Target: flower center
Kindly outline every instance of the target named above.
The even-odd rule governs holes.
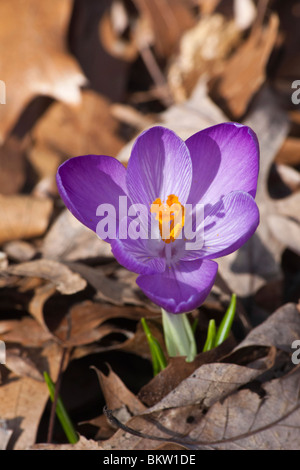
[[[184,225],[184,208],[179,201],[178,196],[172,194],[167,197],[166,203],[162,202],[160,198],[158,198],[152,203],[150,208],[150,212],[156,214],[156,218],[159,222],[159,228],[162,240],[166,243],[174,242],[175,240],[180,234]]]

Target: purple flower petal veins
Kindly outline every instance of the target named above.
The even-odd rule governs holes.
[[[195,208],[198,203],[204,205],[204,219],[201,223],[205,242],[197,249],[187,250],[183,239],[173,237],[171,242],[160,236],[156,239],[124,239],[120,235],[118,226],[116,236],[109,238],[114,256],[125,267],[139,274],[137,284],[152,301],[171,313],[185,313],[197,307],[205,300],[213,285],[217,272],[217,263],[211,260],[228,254],[240,248],[254,233],[259,223],[259,212],[254,199],[256,192],[259,164],[259,145],[255,134],[249,127],[234,123],[223,123],[198,132],[184,142],[173,132],[160,126],[150,128],[138,137],[133,147],[127,170],[118,161],[111,157],[94,155],[72,158],[59,167],[57,175],[58,189],[68,209],[85,225],[95,231],[99,219],[96,214],[97,207],[103,203],[113,204],[118,218],[120,196],[127,197],[130,204],[144,204],[150,209],[144,225],[149,224],[151,219],[150,207],[156,200],[166,204],[169,197],[176,197],[183,208],[186,203]]]

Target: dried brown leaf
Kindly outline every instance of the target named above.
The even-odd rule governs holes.
[[[71,261],[83,259],[102,257],[108,257],[112,256],[111,251],[110,244],[105,242],[97,237],[97,235],[78,221],[66,208],[59,216],[49,230],[44,238],[41,250],[44,257],[48,259]]]
[[[201,17],[199,21],[195,26],[184,33],[180,41],[179,51],[170,65],[168,72],[168,83],[173,96],[176,102],[183,102],[189,97],[201,75],[206,73],[209,76],[214,75],[222,69],[223,62],[229,54],[239,42],[241,34],[233,20],[227,21],[224,16],[215,13],[214,15]]]
[[[265,27],[253,29],[252,33],[244,44],[240,46],[236,53],[232,57],[226,61],[225,67],[220,75],[213,79],[211,87],[211,95],[218,101],[222,100],[224,106],[227,112],[236,119],[240,118],[246,111],[249,103],[253,96],[259,89],[265,81],[266,73],[265,71],[266,65],[275,43],[278,31],[279,23],[277,14],[272,14],[268,23]]]
[[[48,95],[65,102],[72,103],[79,102],[80,98],[79,86],[85,83],[85,78],[74,58],[68,53],[66,42],[67,29],[70,18],[73,1],[66,0],[54,0],[50,3],[29,0],[26,4],[21,0],[4,0],[0,6],[0,45],[1,67],[1,78],[7,85],[7,105],[0,107],[0,139],[2,140],[14,125],[26,105],[37,95]]]
[[[164,409],[181,407],[191,405],[199,405],[204,409],[208,408],[217,401],[221,401],[225,397],[243,385],[255,379],[261,374],[261,370],[257,370],[233,364],[209,363],[201,366],[175,388],[157,404],[152,407],[148,411],[155,411]]]
[[[276,156],[276,162],[278,163],[295,166],[300,164],[300,139],[295,137],[287,137],[283,143]]]
[[[141,389],[138,395],[143,402],[149,406],[152,406],[160,402],[164,397],[170,393],[182,382],[193,373],[198,368],[202,365],[218,361],[230,351],[232,350],[233,344],[232,337],[218,347],[204,353],[199,353],[193,362],[186,362],[185,358],[181,357],[171,358],[167,367],[157,375]]]
[[[23,357],[20,351],[14,349],[12,350],[8,349],[6,353],[6,359],[5,366],[17,375],[23,377],[29,377],[35,380],[42,382],[44,380],[42,375],[36,366],[33,362],[29,357]]]
[[[36,348],[41,347],[48,341],[52,339],[52,335],[35,320],[34,318],[25,317],[20,320],[2,321],[0,323],[0,330],[1,338],[4,342],[9,343],[17,343],[23,346],[28,347],[34,347]]]
[[[0,147],[0,188],[1,194],[8,195],[15,194],[21,189],[24,184],[25,180],[24,152],[20,143],[16,138],[12,137],[6,141],[4,145]]]
[[[111,116],[110,109],[110,103],[106,98],[90,90],[87,90],[82,93],[82,99],[81,104],[76,107],[71,107],[63,103],[56,102],[52,104],[43,116],[39,120],[34,128],[32,133],[34,144],[29,153],[29,158],[31,162],[41,176],[55,176],[58,164],[68,158],[80,155],[94,154],[101,155],[116,155],[124,143],[117,135],[117,121]]]
[[[51,200],[46,198],[42,199],[23,195],[16,195],[8,196],[0,195],[0,216],[1,220],[0,235],[0,244],[8,241],[36,237],[42,235],[45,231],[48,225],[50,217],[52,213],[53,204]]]
[[[144,412],[146,408],[142,403],[125,385],[115,372],[109,367],[109,373],[107,376],[97,368],[93,367],[97,374],[98,378],[102,391],[104,395],[105,401],[109,409],[116,410],[125,406],[129,410],[132,415],[136,415]]]
[[[78,274],[73,272],[66,266],[54,260],[41,259],[10,266],[4,273],[3,270],[1,274],[41,278],[52,282],[56,286],[57,290],[63,294],[70,295],[85,289],[86,285],[86,281]]]
[[[11,445],[16,450],[22,450],[33,444],[34,444],[40,420],[49,396],[46,384],[27,377],[18,378],[17,376],[10,375],[8,380],[0,385],[0,411],[1,417],[7,421],[9,427],[13,432],[11,440]]]
[[[155,49],[159,55],[167,57],[173,53],[182,34],[185,30],[193,26],[195,20],[190,10],[189,6],[180,0],[133,0],[139,10],[142,18],[148,25],[145,36],[142,40],[149,39],[149,33],[148,29],[150,28]],[[138,33],[141,37],[141,32]]]

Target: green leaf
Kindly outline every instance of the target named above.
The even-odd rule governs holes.
[[[214,318],[209,321],[207,336],[205,344],[203,348],[203,352],[208,351],[214,348],[216,333],[216,326]]]
[[[56,408],[56,413],[59,420],[70,443],[75,444],[79,439],[77,432],[75,430],[67,412],[59,395],[58,398]],[[52,402],[54,401],[55,391],[55,386],[47,372],[44,372],[44,378],[46,383],[48,387],[50,398]]]
[[[167,367],[167,361],[165,357],[161,347],[158,341],[152,334],[146,322],[145,318],[142,318],[141,321],[150,349],[152,360],[153,372],[154,376],[158,374],[159,372]]]
[[[214,347],[216,347],[223,343],[230,333],[235,314],[236,308],[236,294],[232,294],[231,300],[228,308],[220,324],[216,334],[214,343]]]

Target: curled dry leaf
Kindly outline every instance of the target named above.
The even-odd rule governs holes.
[[[294,166],[298,165],[300,160],[300,139],[295,137],[287,137],[283,143],[276,157],[276,162],[279,163]]]
[[[300,248],[299,244],[300,236],[300,224],[294,220],[278,215],[271,215],[268,220],[269,227],[274,237],[284,246],[290,248],[294,252],[300,256]]]
[[[105,451],[114,448],[125,449],[154,449],[156,440],[163,440],[180,444],[190,449],[199,450],[217,449],[221,450],[254,450],[258,449],[273,450],[295,450],[299,449],[300,430],[298,425],[300,417],[299,388],[300,369],[298,368],[291,373],[262,385],[257,389],[245,388],[232,393],[222,401],[218,401],[211,406],[204,416],[198,406],[188,406],[151,413],[132,418],[127,425],[134,429],[143,429],[142,438],[134,435],[129,438],[129,434],[119,431],[110,439],[103,444]]]
[[[186,100],[195,86],[200,76],[205,73],[210,75],[215,74],[219,71],[222,66],[223,61],[238,43],[240,39],[240,33],[234,21],[228,21],[220,14],[202,17],[196,25],[190,29],[181,37],[178,55],[173,59],[168,71],[168,82],[174,98],[176,102],[182,102]]]
[[[244,115],[250,101],[265,81],[265,69],[276,40],[279,24],[279,20],[277,14],[272,14],[267,25],[262,27],[253,28],[252,33],[243,45],[241,45],[233,56],[227,60],[224,68],[221,74],[212,79],[210,90],[211,94],[217,102],[222,101],[223,106],[231,116],[237,119]]]
[[[36,254],[37,253],[37,249],[31,244],[22,240],[16,240],[14,241],[10,241],[6,243],[3,247],[3,249],[8,257],[13,260],[16,261],[22,262],[31,260]]]
[[[146,408],[138,398],[129,390],[118,376],[109,366],[109,373],[107,376],[99,370],[97,368],[93,367],[97,374],[98,378],[105,400],[107,407],[112,410],[116,410],[125,406],[129,410],[132,415],[136,415],[144,412]]]
[[[208,364],[204,364],[197,369],[158,403],[149,409],[150,412],[169,408],[174,408],[191,405],[200,405],[204,410],[209,408],[212,404],[228,395],[243,385],[255,379],[261,374],[261,370],[258,370],[233,364],[212,363]]]
[[[95,300],[101,300],[112,303],[112,304],[121,306],[128,303],[138,306],[150,305],[150,301],[139,294],[138,288],[135,282],[137,275],[131,272],[127,272],[115,265],[114,264],[113,277],[107,276],[101,267],[97,268],[93,268],[80,263],[68,263],[71,269],[79,273],[96,291]],[[124,272],[125,271],[125,276],[123,276]]]
[[[199,353],[193,362],[187,363],[184,357],[179,357],[171,358],[167,367],[157,375],[141,389],[138,396],[143,402],[149,406],[152,406],[160,402],[163,398],[174,390],[182,382],[204,364],[209,364],[221,360],[232,348],[232,337],[219,346],[218,347],[204,353]]]
[[[283,183],[288,187],[291,192],[298,191],[300,190],[300,172],[293,168],[287,165],[283,164],[276,164],[275,169],[276,167],[276,171],[280,178]],[[299,162],[300,160],[300,145],[299,147]],[[294,211],[296,212],[292,215],[297,215],[297,211]]]
[[[0,108],[0,137],[2,141],[14,125],[26,105],[37,95],[47,95],[69,103],[79,102],[80,98],[79,87],[84,84],[86,80],[76,61],[67,51],[66,41],[68,24],[71,16],[72,2],[68,0],[54,0],[50,3],[29,0],[26,4],[21,0],[4,0],[0,6],[0,38],[1,78],[7,85],[7,105]]]
[[[58,291],[69,296],[86,288],[86,281],[78,274],[73,272],[66,266],[56,261],[52,260],[41,259],[10,266],[6,271],[2,271],[1,274],[42,278],[51,281],[56,287]]]
[[[121,2],[112,2],[111,11],[107,10],[103,15],[99,23],[99,35],[100,41],[106,51],[112,56],[124,61],[132,62],[137,59],[138,54],[138,50],[136,45],[132,38],[132,37],[125,39],[122,35],[128,24],[127,14]],[[124,15],[124,19],[125,25],[120,28],[114,23],[115,17],[117,21],[122,15]]]
[[[32,135],[34,144],[29,152],[29,158],[32,164],[41,176],[55,176],[58,165],[67,158],[82,155],[92,154],[103,155],[115,155],[119,151],[123,144],[123,140],[117,136],[117,121],[110,115],[110,103],[106,98],[90,90],[82,91],[82,100],[79,106],[73,107],[57,102],[53,103],[37,123],[33,130]]]
[[[45,198],[41,199],[30,196],[20,195],[16,195],[8,196],[0,195],[0,217],[1,221],[0,234],[0,244],[12,240],[23,239],[41,236],[46,231],[52,211],[53,205],[51,200]]]
[[[157,53],[161,56],[168,56],[173,53],[183,32],[194,24],[194,18],[188,5],[180,0],[133,0],[140,13],[141,19],[140,24],[147,23],[146,33],[143,34],[143,31],[138,31],[138,36],[136,39],[141,48],[143,41],[153,41]],[[173,20],[170,21],[170,16]]]
[[[122,333],[126,335],[126,330],[119,327],[111,321],[114,318],[133,318],[140,314],[136,311],[132,311],[128,308],[120,309],[106,305],[90,302],[92,301],[84,301],[84,302],[76,304],[70,308],[67,314],[55,325],[55,319],[51,313],[47,326],[55,337],[59,338],[65,347],[80,346],[87,345],[100,340],[106,336],[113,333]],[[55,326],[50,326],[54,324]]]
[[[17,193],[23,186],[25,181],[25,177],[24,152],[20,142],[16,138],[12,137],[6,141],[4,145],[0,147],[0,190],[1,194],[8,195]]]
[[[42,382],[44,380],[42,375],[36,366],[33,362],[29,357],[23,357],[20,351],[14,349],[12,350],[7,350],[6,355],[6,361],[5,365],[8,369],[12,371],[17,375],[23,377],[29,377],[35,380]]]
[[[111,251],[110,244],[100,239],[97,235],[82,224],[66,209],[58,216],[53,225],[52,225],[44,238],[41,250],[43,256],[48,259],[71,261],[101,257],[108,257],[112,256]]]
[[[6,343],[16,343],[26,347],[33,347],[37,348],[41,347],[48,341],[52,339],[52,335],[35,320],[34,318],[25,317],[20,320],[0,321],[0,329],[1,339]]]
[[[39,381],[27,376],[18,377],[15,373],[10,373],[4,380],[0,386],[0,416],[6,420],[8,426],[13,432],[10,442],[10,448],[17,450],[23,450],[35,443],[39,424],[47,402],[49,398],[49,394],[48,389],[44,381]],[[57,345],[52,343],[45,347],[41,353],[41,357],[40,372],[47,370],[51,377],[57,378],[59,366],[59,354]]]

